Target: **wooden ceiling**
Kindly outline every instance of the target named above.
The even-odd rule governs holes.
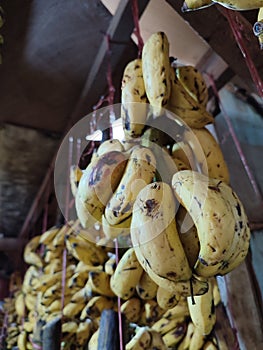
[[[107,90],[106,70],[109,59],[107,43],[105,33],[109,33],[111,40],[111,54],[110,58],[113,74],[113,82],[116,89],[115,102],[119,102],[121,77],[125,64],[137,56],[137,48],[131,37],[134,25],[130,0],[121,0],[113,16],[100,0],[76,0],[72,1],[54,0],[25,0],[22,7],[19,0],[3,0],[1,4],[4,10],[5,22],[1,32],[4,38],[4,44],[1,48],[3,62],[0,66],[0,195],[0,233],[9,238],[26,236],[29,223],[39,222],[34,230],[41,230],[39,219],[43,213],[45,186],[48,178],[52,173],[52,163],[62,138],[68,129],[81,118],[92,111],[93,107]],[[181,9],[182,1],[174,0],[163,1],[169,8],[172,13],[176,12],[201,38],[203,45],[209,49],[203,57],[198,57],[197,66],[203,71],[207,70],[210,56],[216,55],[226,63],[226,69],[215,77],[219,88],[236,76],[249,91],[256,92],[247,66],[225,17],[217,5],[199,11],[182,13]],[[259,49],[258,43],[252,32],[252,27],[258,12],[253,10],[237,13],[246,31],[246,41],[252,59],[261,77],[263,76],[263,54]],[[151,0],[138,0],[140,15],[146,13]],[[187,44],[186,32],[181,31],[174,34],[173,42],[177,36]],[[0,250],[5,250],[5,242],[0,240]],[[209,68],[212,73],[217,61]],[[51,223],[55,215],[49,217]],[[201,45],[197,40],[196,45]],[[17,250],[17,245],[12,247]]]

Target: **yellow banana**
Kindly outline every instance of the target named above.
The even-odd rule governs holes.
[[[135,323],[139,320],[142,308],[142,303],[140,299],[136,297],[131,297],[131,298],[124,302],[121,306],[121,313],[124,315],[128,322]]]
[[[194,67],[190,65],[184,66],[179,66],[175,68],[175,73],[180,82],[184,88],[193,99],[198,103],[206,107],[208,100],[208,89],[205,81],[201,73]],[[202,0],[198,1],[194,1],[196,6],[209,5],[213,4],[211,0]],[[186,0],[185,2],[193,1]]]
[[[112,297],[115,295],[113,291],[111,290],[110,281],[110,275],[103,271],[92,271],[90,272],[89,273],[89,282],[91,286],[93,292],[104,296]]]
[[[196,328],[200,331],[201,334],[206,335],[210,334],[215,324],[216,320],[215,308],[213,296],[213,290],[210,280],[209,283],[209,287],[208,291],[204,294],[200,296],[194,296],[194,304],[191,297],[187,297],[189,311],[191,319]]]
[[[17,341],[17,345],[19,349],[20,350],[27,350],[27,335],[26,331],[22,331],[18,336]]]
[[[113,275],[114,272],[116,268],[116,256],[115,254],[111,254],[108,260],[105,262],[104,267],[105,272],[109,275]]]
[[[85,285],[88,279],[89,275],[89,271],[88,271],[82,270],[84,271],[76,272],[69,278],[67,282],[67,286],[70,288],[75,288],[73,287],[81,288]]]
[[[129,299],[134,293],[137,285],[141,277],[143,270],[136,256],[135,252],[133,248],[129,248],[123,255],[119,261],[117,265],[116,269],[110,280],[110,285],[112,290],[116,295],[125,300]]]
[[[76,341],[78,346],[84,346],[90,337],[92,333],[92,331],[93,323],[91,319],[87,319],[83,322],[80,322],[76,331]]]
[[[88,271],[86,272],[95,271],[102,271],[103,269],[103,265],[98,265],[96,266],[92,265],[88,265],[83,262],[84,261],[79,261],[78,264],[77,264],[74,272],[77,273],[81,272],[80,273],[84,272]]]
[[[153,108],[153,111],[156,116],[160,115],[162,108],[166,106],[171,92],[170,71],[169,48],[169,44],[167,36],[164,32],[156,32],[150,36],[144,45],[142,53],[142,70],[146,93],[149,101]]]
[[[219,349],[216,344],[214,344],[211,340],[207,340],[209,341],[206,341],[203,347],[203,350],[217,350]]]
[[[144,187],[140,192],[135,201],[133,211],[131,226],[131,236],[133,245],[137,254],[138,249],[151,270],[157,275],[174,282],[189,280],[192,274],[176,228],[175,217],[175,208],[176,204],[172,189],[168,184],[161,182],[155,182]]]
[[[185,170],[177,173],[173,176],[172,185],[176,196],[181,203],[191,215],[197,229],[200,243],[200,250],[198,259],[195,266],[195,271],[199,276],[208,277],[220,274],[224,274],[229,271],[229,260],[237,246],[241,242],[241,246],[240,251],[234,253],[239,255],[233,259],[232,264],[239,263],[244,260],[248,250],[250,234],[244,209],[233,190],[226,184],[219,180],[209,178],[197,172]],[[236,267],[233,264],[231,268]],[[220,240],[216,239],[220,236]]]
[[[165,334],[163,336],[163,340],[167,348],[177,348],[177,344],[181,341],[185,334],[187,325],[186,322],[182,322],[184,323],[179,323],[176,327],[170,330]]]
[[[155,350],[167,350],[167,348],[160,333],[151,328],[150,327],[149,332],[151,336],[151,342],[150,349]]]
[[[124,147],[122,143],[122,142],[117,139],[110,139],[102,142],[98,148],[96,153],[97,157],[99,157],[106,153],[114,151],[123,152],[125,151]]]
[[[142,60],[138,58],[128,63],[124,71],[122,80],[121,97],[121,111],[122,123],[125,134],[131,137],[139,137],[144,129],[147,116],[147,99],[143,77],[142,68]]]
[[[194,326],[194,331],[189,344],[189,350],[199,350],[203,349],[204,344],[207,336],[202,334],[197,327]]]
[[[253,29],[254,35],[258,37],[259,44],[261,51],[263,48],[263,7],[262,4],[258,11],[257,22],[254,23]]]
[[[152,326],[165,312],[165,310],[161,308],[155,299],[151,299],[153,300],[148,300],[144,302],[141,313],[140,318],[138,322],[139,325],[150,326]]]
[[[72,165],[70,168],[70,181],[71,191],[74,198],[76,195],[76,194],[80,179],[82,175],[83,174],[81,169],[76,165]]]
[[[99,332],[99,327],[92,335],[88,342],[88,350],[98,350],[98,346]]]
[[[114,303],[113,299],[103,296],[99,295],[101,296],[95,296],[90,299],[87,304],[83,309],[80,316],[80,320],[82,321],[89,317],[93,319],[100,316],[102,311],[105,309],[112,309],[114,305]]]
[[[135,334],[130,341],[126,344],[125,349],[126,350],[137,350],[150,349],[151,339],[152,338],[148,327],[144,326],[145,327],[138,327]]]
[[[52,242],[55,237],[59,231],[60,229],[56,227],[55,227],[53,228],[52,228],[43,233],[42,234],[39,241],[40,244],[43,244],[48,247]]]
[[[111,225],[106,218],[104,214],[102,216],[102,227],[106,238],[113,240],[115,238],[123,236],[127,236],[130,232],[129,227],[130,229],[131,220],[131,216],[128,217],[119,223],[117,224]]]
[[[214,137],[207,128],[203,128],[197,129],[192,128],[192,132],[194,133],[198,140],[205,156],[204,160],[204,164],[202,163],[200,164],[201,172],[204,173],[208,170],[208,177],[219,179],[229,184],[229,171],[222,152],[220,147],[218,143]],[[195,154],[197,150],[196,151],[194,147],[192,148]]]
[[[187,328],[186,332],[183,337],[182,340],[178,346],[177,350],[188,350],[190,345],[191,339],[193,336],[195,328],[194,324],[190,321],[187,326]]]
[[[175,293],[163,288],[160,286],[158,286],[156,297],[158,303],[160,307],[166,310],[171,308],[175,306],[179,302],[180,296],[176,295]]]
[[[163,314],[163,318],[165,318],[169,320],[175,318],[185,317],[189,316],[189,311],[188,307],[187,298],[181,296],[178,302],[174,307],[169,309]]]
[[[136,289],[137,293],[140,298],[144,300],[152,299],[156,297],[158,286],[150,277],[144,270],[136,287]]]
[[[159,319],[159,320],[154,323],[151,328],[156,331],[160,333],[162,335],[164,335],[170,331],[176,328],[177,328],[183,324],[184,326],[185,318],[184,316],[178,318],[168,319],[163,316]]]
[[[48,264],[44,266],[43,270],[44,274],[53,274],[62,270],[62,256],[60,256],[60,258],[58,257],[49,262]]]
[[[152,181],[154,177],[156,166],[155,157],[150,149],[143,147],[136,147],[132,152],[129,159],[124,173],[115,192],[109,201],[105,209],[105,217],[110,225],[118,224],[131,215],[134,202],[138,193],[144,186]]]
[[[24,299],[26,307],[28,311],[32,311],[35,310],[37,301],[37,296],[32,294],[32,293],[27,292],[29,293],[26,293],[25,295],[25,299]]]
[[[218,283],[216,277],[211,277],[210,279],[211,287],[212,285],[213,295],[214,303],[215,307],[219,305],[221,302],[221,297],[219,288]]]
[[[86,302],[85,303],[85,299],[81,300],[79,300],[75,302],[72,301],[65,305],[63,309],[63,315],[66,317],[70,318],[77,317],[78,314],[81,313],[81,312],[85,306]]]
[[[40,268],[44,267],[43,266],[43,262],[40,256],[37,252],[37,250],[40,244],[39,242],[41,237],[41,235],[36,235],[38,236],[33,237],[26,245],[24,249],[24,255],[23,253],[24,260],[27,264],[36,266]]]
[[[175,143],[172,148],[172,155],[173,159],[178,159],[182,162],[190,169],[192,169],[191,163],[192,164],[194,164],[195,160],[194,161],[194,157],[191,146],[190,148],[190,145],[182,141]]]
[[[240,11],[245,10],[250,10],[257,9],[261,7],[262,7],[262,0],[212,0],[213,2],[223,6],[232,10],[236,10]]]
[[[189,127],[194,128],[201,128],[208,124],[213,123],[214,119],[212,115],[208,112],[204,106],[198,102],[195,101],[184,88],[180,82],[177,76],[176,76],[173,68],[171,68],[172,83],[171,86],[171,95],[168,104],[166,108],[170,111],[174,113],[184,121]]]
[[[198,256],[200,248],[200,244],[196,227],[193,222],[193,221],[191,217],[187,212],[184,207],[180,206],[176,214],[176,220],[178,232],[185,252],[190,266],[192,269],[195,264],[198,258]]]
[[[182,7],[182,11],[184,12],[197,10],[205,8],[209,6],[213,5],[213,1],[211,0],[185,0]]]
[[[25,301],[25,297],[23,292],[21,292],[16,296],[15,301],[15,308],[16,312],[19,317],[24,317],[25,315],[26,308]]]
[[[76,333],[76,332],[78,328],[78,323],[75,321],[69,321],[62,324],[62,333]]]
[[[95,222],[100,221],[106,205],[108,202],[112,194],[115,190],[122,176],[125,169],[127,160],[125,154],[121,152],[111,151],[93,160],[84,171],[79,183],[78,190],[76,194],[75,200],[77,215],[81,224],[84,228],[92,227]]]

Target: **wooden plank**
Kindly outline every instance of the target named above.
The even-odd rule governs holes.
[[[230,28],[227,20],[220,11],[220,5],[215,5],[201,10],[190,12],[182,12],[181,9],[182,3],[177,0],[166,0],[171,6],[175,10],[180,14],[185,21],[187,21],[190,25],[211,47],[229,66],[232,71],[248,84],[249,81],[251,86],[255,91],[254,83],[253,83],[245,60],[237,44]],[[263,52],[259,50],[258,39],[254,36],[251,23],[242,16],[240,12],[236,11],[236,15],[239,19],[245,31],[243,38],[249,50],[251,58],[254,63],[257,70],[258,70],[259,76],[263,77]]]
[[[107,38],[105,37],[102,42],[98,53],[91,68],[84,87],[80,96],[77,104],[70,118],[72,124],[82,117],[91,112],[93,107],[98,101],[99,97],[106,92],[107,86],[106,74],[108,61],[109,59]],[[132,46],[130,37],[133,32],[134,26],[131,4],[130,0],[121,1],[111,22],[107,31],[111,41],[111,56],[110,58],[112,71],[114,72],[118,66],[118,71],[122,70],[120,64],[122,64],[121,59],[128,45]],[[148,4],[149,0],[140,0],[138,3],[139,16],[141,15]],[[127,62],[132,58],[130,57]]]

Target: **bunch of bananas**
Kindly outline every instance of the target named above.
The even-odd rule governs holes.
[[[186,12],[187,11],[193,11],[202,9],[212,5],[216,3],[229,9],[237,11],[252,10],[258,9],[257,22],[254,23],[253,29],[254,35],[258,37],[259,44],[261,49],[263,49],[263,4],[262,0],[185,0],[182,7],[182,11]]]

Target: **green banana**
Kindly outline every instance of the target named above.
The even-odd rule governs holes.
[[[142,70],[146,93],[149,101],[153,108],[153,112],[155,116],[159,116],[163,107],[167,105],[171,92],[170,71],[169,48],[169,44],[167,36],[164,32],[157,32],[152,34],[145,43],[142,52]]]
[[[126,136],[133,137],[138,137],[142,134],[145,124],[147,117],[147,99],[143,77],[142,68],[142,60],[138,58],[130,62],[129,62],[124,71],[122,80],[121,95],[121,113],[123,128]]]

